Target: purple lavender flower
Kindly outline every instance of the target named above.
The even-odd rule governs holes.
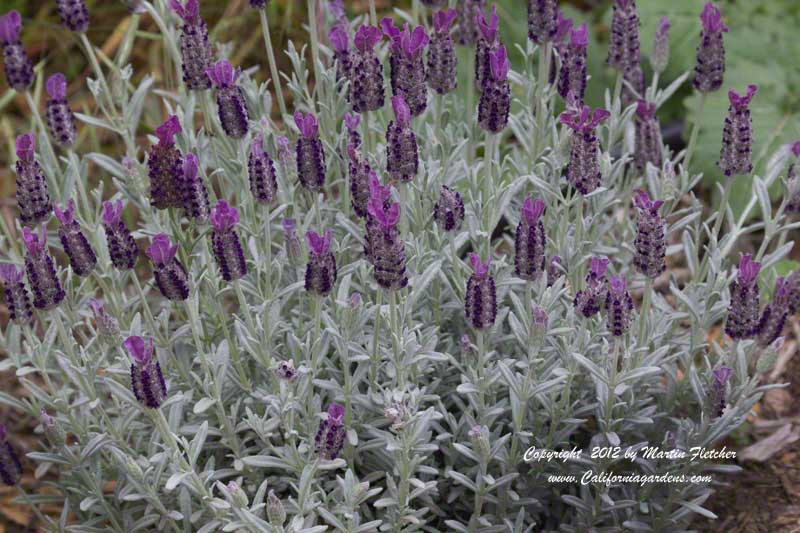
[[[428,7],[440,7],[446,5],[446,0],[421,0],[422,4]]]
[[[395,120],[389,122],[386,133],[387,147],[387,170],[392,179],[402,182],[409,182],[417,175],[419,163],[418,148],[415,134],[410,127],[411,112],[403,95],[398,95],[391,98],[393,108],[395,115]]]
[[[2,280],[6,302],[9,312],[11,320],[19,325],[30,323],[32,319],[32,311],[31,304],[28,292],[23,281],[24,271],[13,264],[9,263],[0,263],[0,280]]]
[[[800,213],[800,188],[799,183],[800,172],[798,172],[798,163],[800,160],[800,140],[797,140],[789,145],[789,149],[794,159],[790,164],[787,171],[787,179],[789,187],[789,198],[785,208],[788,213]]]
[[[521,217],[516,229],[515,244],[515,274],[522,279],[528,281],[536,281],[545,270],[545,252],[547,241],[543,221],[543,215],[545,211],[545,202],[539,198],[533,201],[529,195],[525,200],[521,212]]]
[[[7,428],[5,424],[0,424],[0,479],[8,486],[15,486],[20,480],[22,476],[22,464],[16,451],[8,440]]]
[[[394,96],[403,96],[411,111],[411,116],[415,117],[421,114],[427,107],[427,92],[424,51],[430,40],[422,26],[418,26],[411,30],[407,24],[402,31],[395,27],[391,18],[383,18],[380,23],[385,35],[392,40],[390,59],[390,80]]]
[[[373,173],[369,180],[370,198],[368,203],[375,203],[376,209],[385,212],[391,207],[392,185],[383,186],[377,176]],[[377,235],[380,230],[380,222],[370,213],[368,208],[368,213],[365,218],[366,234],[364,248],[365,256],[371,264],[373,261],[373,255],[371,243],[373,234]],[[399,206],[398,209],[398,218],[399,216]]]
[[[212,238],[212,245],[213,253],[223,279],[228,282],[238,279],[247,274],[247,266],[241,244],[235,226],[239,221],[239,215],[238,210],[228,205],[226,201],[221,199],[217,203],[210,216],[213,227]]]
[[[555,255],[551,257],[551,258],[547,266],[547,286],[550,287],[554,285],[556,281],[564,275],[562,261],[559,255]]]
[[[355,50],[351,55],[351,87],[350,98],[354,111],[359,113],[381,109],[384,104],[385,95],[383,71],[383,67],[374,52],[374,48],[382,39],[380,28],[366,25],[362,25],[357,31],[355,37]]]
[[[266,9],[269,3],[269,0],[249,0],[249,4],[251,8],[258,9]]]
[[[611,277],[609,284],[608,291],[605,300],[605,307],[607,326],[613,336],[620,337],[627,331],[630,325],[631,313],[634,307],[632,299],[626,288],[626,282],[625,277]]]
[[[336,403],[331,403],[328,408],[327,416],[320,424],[317,432],[315,436],[315,451],[322,459],[331,460],[336,459],[344,444],[346,429],[344,425],[344,419],[345,411],[344,407]]]
[[[611,115],[607,110],[598,108],[592,112],[589,106],[584,106],[579,110],[567,110],[560,117],[560,121],[572,129],[570,160],[566,173],[569,183],[584,195],[591,193],[600,185],[602,177],[599,166],[599,156],[600,148],[596,130],[597,126],[607,119]]]
[[[176,257],[178,246],[171,243],[169,237],[162,233],[153,237],[150,247],[146,248],[146,253],[154,263],[154,275],[156,284],[163,296],[172,301],[182,301],[188,298],[189,290],[188,275],[183,265]]]
[[[332,233],[329,228],[323,236],[312,231],[306,232],[306,238],[310,253],[305,274],[305,289],[320,296],[325,296],[330,293],[337,279],[337,267],[335,257],[330,249]]]
[[[300,112],[296,112],[294,118],[301,135],[297,142],[296,153],[297,170],[300,182],[308,190],[314,192],[319,191],[324,185],[325,181],[326,167],[323,146],[318,134],[318,124],[316,118],[310,113],[306,115]]]
[[[723,22],[721,12],[712,2],[707,2],[700,16],[702,23],[701,41],[697,49],[697,62],[694,70],[695,76],[693,82],[694,88],[700,92],[707,93],[716,91],[722,86],[725,70],[725,52],[722,34],[730,30]]]
[[[636,168],[643,172],[648,162],[660,169],[662,165],[662,137],[660,125],[656,117],[656,107],[655,103],[639,100],[637,104],[635,119],[635,150],[634,157]]]
[[[344,115],[344,120],[348,133],[348,145],[352,145],[355,149],[360,149],[362,142],[362,140],[358,130],[361,122],[361,116],[357,113],[352,113],[346,112]]]
[[[17,175],[16,182],[16,199],[20,214],[20,219],[23,224],[34,224],[48,220],[52,210],[51,201],[46,178],[40,164],[35,158],[35,134],[25,134],[17,137],[16,142],[16,152],[18,159],[15,169]]]
[[[501,45],[499,38],[499,19],[496,9],[496,4],[492,4],[491,14],[488,21],[482,11],[474,17],[479,31],[479,37],[476,44],[475,67],[475,83],[479,90],[483,91],[487,81],[491,81],[492,78],[490,56],[495,53]]]
[[[757,327],[757,341],[759,346],[766,348],[776,340],[782,333],[788,316],[794,312],[792,304],[792,287],[788,281],[783,277],[779,277],[776,282],[773,298],[770,304],[766,305]]]
[[[248,162],[248,171],[250,191],[256,201],[260,203],[267,204],[271,203],[276,197],[278,185],[274,163],[267,152],[263,149],[263,136],[259,133],[254,137],[249,155]]]
[[[469,257],[473,272],[467,283],[465,299],[465,312],[467,320],[472,327],[479,330],[489,328],[494,324],[497,312],[496,301],[496,290],[494,278],[489,273],[490,257],[484,263],[478,254],[470,252]]]
[[[439,198],[434,207],[433,217],[436,222],[443,231],[447,232],[459,230],[464,219],[465,215],[464,203],[460,194],[456,191],[446,186],[442,186]]]
[[[102,301],[92,297],[89,301],[89,305],[92,311],[96,326],[98,337],[109,346],[117,346],[119,343],[120,332],[119,325],[116,319],[107,312]]]
[[[248,132],[248,114],[244,92],[235,82],[240,74],[240,69],[234,69],[230,63],[224,59],[217,62],[206,71],[207,76],[218,89],[217,96],[218,115],[223,129],[228,136],[240,140]]]
[[[53,259],[47,252],[47,245],[45,228],[41,225],[39,236],[26,227],[23,228],[23,240],[27,250],[25,258],[25,266],[28,283],[32,291],[34,308],[48,310],[56,307],[65,298],[65,293],[57,276]]]
[[[5,72],[9,86],[18,91],[25,91],[30,87],[34,80],[33,64],[28,57],[19,37],[22,26],[22,20],[18,11],[13,10],[0,17],[0,44],[2,48]]]
[[[561,59],[562,63],[567,59],[569,44],[572,44],[566,38],[572,34],[574,27],[572,18],[565,18],[560,8],[557,12],[557,29],[555,37],[553,39],[554,54],[552,54],[549,72],[549,78],[548,83],[552,85],[556,80],[556,76],[559,72],[556,56]]]
[[[349,171],[351,202],[352,208],[358,217],[363,218],[367,215],[370,195],[370,190],[369,186],[371,177],[376,176],[367,161],[353,144],[348,144],[349,166]]]
[[[558,91],[562,98],[567,99],[570,92],[580,103],[584,101],[587,79],[587,69],[588,27],[585,23],[570,32],[569,46],[565,47],[558,82]]]
[[[573,303],[578,312],[586,318],[590,318],[599,312],[602,307],[604,307],[608,289],[606,278],[606,271],[609,261],[607,258],[592,257],[590,264],[590,268],[585,278],[585,285],[584,289],[577,292]]]
[[[653,49],[650,58],[650,63],[654,72],[663,73],[668,63],[670,50],[669,45],[669,31],[671,24],[667,16],[660,18],[658,27],[654,39]]]
[[[366,240],[369,250],[368,259],[373,266],[373,274],[379,286],[387,290],[399,290],[408,285],[408,278],[406,274],[406,259],[405,246],[397,226],[400,216],[400,204],[390,202],[388,196],[389,187],[382,187],[375,177],[371,183],[371,198],[368,205],[369,216],[367,222],[367,235]]]
[[[64,75],[60,73],[56,73],[49,77],[46,84],[47,93],[49,97],[46,109],[46,117],[49,131],[54,142],[60,146],[67,148],[72,146],[76,137],[76,129],[75,118],[66,98],[66,81]]]
[[[130,369],[132,391],[137,400],[143,407],[151,409],[158,409],[166,399],[167,393],[167,388],[160,365],[154,355],[153,338],[144,338],[137,336],[130,336],[122,343],[133,360]]]
[[[215,55],[209,40],[208,32],[205,22],[199,17],[199,0],[186,0],[186,4],[182,5],[180,0],[170,0],[170,8],[177,13],[184,22],[180,39],[183,75],[183,80],[189,90],[208,90],[211,86],[211,81],[207,74],[208,69],[212,66]]]
[[[749,174],[753,168],[752,161],[753,127],[751,113],[748,106],[759,88],[755,85],[749,85],[746,94],[741,96],[733,89],[729,91],[730,104],[728,117],[726,117],[723,130],[721,154],[718,166],[726,176],[741,174]]]
[[[280,361],[274,371],[277,378],[283,381],[292,381],[297,377],[298,373],[292,360],[286,360],[284,361]]]
[[[624,74],[639,64],[640,60],[639,19],[637,12],[635,0],[616,0],[614,4],[608,58],[608,64]]]
[[[54,210],[56,217],[60,223],[58,233],[61,244],[64,251],[68,257],[73,271],[79,276],[84,277],[89,275],[96,265],[97,261],[96,256],[87,239],[82,231],[78,222],[74,217],[74,202],[70,199],[67,204],[67,208],[63,211],[56,205],[54,205]]]
[[[433,19],[434,31],[429,45],[427,63],[427,77],[429,86],[439,94],[446,94],[454,90],[457,85],[457,61],[454,41],[450,33],[450,27],[457,16],[457,12],[451,8],[434,13]]]
[[[637,232],[634,244],[636,251],[633,262],[639,272],[651,279],[655,279],[666,270],[665,256],[666,248],[666,221],[657,213],[664,201],[652,201],[647,193],[642,190],[636,190],[633,204],[639,211],[640,215],[637,227]]]
[[[184,202],[184,206],[186,213],[189,217],[198,221],[203,221],[207,219],[210,211],[210,207],[207,190],[202,178],[198,172],[199,161],[195,155],[191,153],[187,153],[184,158],[182,183]]]
[[[288,257],[291,264],[295,266],[299,266],[303,254],[302,245],[296,231],[296,224],[294,219],[282,219],[282,227],[284,234],[285,249]]]
[[[505,47],[501,44],[496,51],[489,53],[490,77],[483,81],[483,90],[479,101],[478,114],[479,125],[485,130],[494,133],[500,133],[507,125],[510,108],[510,85],[508,79],[508,74],[510,67],[510,63],[507,57]]]
[[[760,300],[757,280],[761,265],[751,260],[751,254],[744,254],[741,259],[736,280],[732,282],[730,293],[730,304],[728,310],[728,315],[725,326],[725,331],[733,340],[747,339],[753,337],[758,331]]]
[[[712,417],[717,418],[723,415],[726,405],[725,396],[727,383],[734,374],[733,370],[725,366],[722,366],[712,372],[713,380],[710,396],[710,402],[712,413]]]
[[[342,82],[350,79],[350,75],[352,71],[352,64],[351,59],[352,53],[350,49],[349,36],[346,28],[335,24],[329,33],[329,39],[331,43],[334,54],[334,60],[336,64],[336,75],[337,81]]]
[[[121,200],[117,200],[115,204],[109,201],[103,202],[103,213],[102,217],[109,253],[113,266],[120,270],[128,270],[134,268],[139,252],[136,243],[130,231],[122,218],[123,205]]]
[[[460,0],[456,5],[458,24],[456,31],[458,43],[463,46],[475,44],[481,35],[476,22],[476,17],[484,11],[487,0]]]
[[[159,139],[158,143],[151,148],[147,161],[148,173],[150,180],[150,204],[157,209],[166,209],[172,207],[184,207],[183,176],[183,157],[174,143],[174,136],[182,131],[178,116],[172,115],[160,126],[156,130],[156,135]]]
[[[535,43],[540,44],[553,41],[558,31],[558,0],[528,0],[528,38]]]
[[[57,11],[63,25],[73,32],[81,33],[85,33],[89,25],[89,16],[88,11],[83,0],[56,0]]]

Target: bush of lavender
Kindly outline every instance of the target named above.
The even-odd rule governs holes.
[[[789,249],[790,213],[798,209],[796,166],[800,144],[779,149],[752,183],[752,197],[741,214],[727,208],[732,182],[753,170],[751,105],[758,87],[726,87],[724,43],[729,31],[717,7],[708,3],[697,20],[697,67],[663,88],[657,81],[669,58],[669,20],[661,21],[654,45],[640,42],[635,0],[615,1],[609,51],[588,48],[588,25],[563,17],[555,0],[528,1],[529,41],[503,43],[495,8],[477,0],[415,3],[415,11],[378,20],[374,10],[349,21],[340,2],[309,3],[310,54],[290,44],[291,72],[278,72],[269,35],[268,2],[251,0],[264,29],[267,65],[231,65],[235,44],[212,43],[197,0],[140,0],[116,58],[103,62],[85,35],[91,15],[78,0],[58,2],[61,19],[81,43],[95,73],[86,82],[97,103],[94,116],[71,110],[64,75],[35,71],[18,37],[23,20],[15,11],[0,18],[5,77],[29,101],[35,125],[16,139],[17,220],[2,219],[2,282],[12,321],[2,333],[6,370],[13,369],[29,395],[0,394],[3,404],[40,417],[41,446],[24,451],[0,425],[0,475],[11,486],[29,469],[55,490],[19,496],[30,505],[64,504],[59,525],[41,515],[50,528],[72,531],[382,531],[683,530],[704,508],[718,474],[737,470],[705,453],[738,427],[769,385],[759,378],[772,365],[786,319],[800,303],[800,276],[774,277]],[[684,84],[704,93],[730,89],[730,114],[719,117],[721,208],[709,214],[692,191],[702,177],[690,170],[698,130],[677,154],[663,144],[657,111]],[[135,77],[127,62],[140,16],[154,19],[176,71],[160,86],[152,76]],[[598,110],[584,105],[588,54],[602,54],[618,76]],[[118,137],[123,153],[75,153],[76,132],[90,128]],[[770,195],[783,180],[786,193],[775,208]],[[710,343],[708,331],[723,325],[725,337]],[[541,453],[583,451],[548,461]],[[35,87],[44,83],[47,102],[38,104]],[[523,68],[511,70],[511,53],[521,55]]]

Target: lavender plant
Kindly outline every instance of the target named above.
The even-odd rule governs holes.
[[[648,447],[711,449],[738,428],[770,385],[761,378],[772,363],[760,354],[781,340],[785,321],[800,306],[800,273],[788,274],[762,295],[758,285],[789,252],[796,176],[775,210],[769,193],[796,163],[800,148],[783,147],[770,157],[764,175],[752,176],[752,196],[738,216],[726,204],[708,214],[694,193],[701,177],[689,166],[695,142],[677,153],[663,144],[655,114],[691,76],[688,72],[666,86],[642,81],[635,0],[617,0],[611,52],[591,49],[587,24],[565,20],[553,1],[528,1],[529,41],[500,43],[497,14],[480,0],[418,4],[401,31],[400,14],[380,22],[390,41],[380,42],[376,12],[349,22],[340,3],[331,3],[334,28],[318,28],[317,2],[308,1],[312,65],[292,42],[286,52],[293,69],[278,75],[269,39],[266,1],[253,1],[265,31],[271,85],[256,83],[258,65],[231,68],[233,46],[211,43],[197,0],[141,0],[137,7],[155,20],[175,72],[158,87],[151,75],[134,82],[124,54],[101,63],[85,45],[96,78],[87,80],[98,116],[70,112],[61,76],[50,77],[47,119],[17,140],[17,220],[0,223],[0,278],[12,319],[0,340],[27,396],[0,393],[0,403],[40,418],[44,437],[35,449],[22,449],[0,423],[0,479],[16,486],[23,471],[50,476],[53,492],[19,497],[35,507],[56,502],[65,507],[59,524],[42,514],[47,529],[74,531],[256,531],[260,532],[485,531],[685,531],[713,490],[713,476],[737,468],[702,458],[624,457]],[[755,91],[732,93],[719,174],[751,174],[753,128],[747,107]],[[704,11],[694,88],[703,93],[721,88],[724,65],[721,13],[711,4]],[[18,35],[22,20],[14,11],[0,19],[8,86],[25,92],[35,76]],[[606,57],[621,72],[602,109],[583,104],[589,56]],[[99,127],[120,138],[121,152],[89,152],[67,122],[75,116],[78,132]],[[668,23],[661,21],[653,65],[661,74],[668,59]],[[85,31],[83,2],[59,2],[76,32]],[[583,453],[566,461],[535,460],[535,453],[574,450]],[[676,476],[672,482],[630,482],[605,476]],[[450,27],[456,13],[456,39],[469,61],[456,64]],[[726,338],[711,342],[705,333],[724,323]],[[522,70],[512,70],[507,49],[522,54]],[[425,31],[428,7],[434,10],[432,39]],[[155,132],[143,154],[136,137]],[[281,116],[268,115],[275,90]],[[394,93],[389,106],[383,99],[386,80]],[[145,38],[130,26],[125,41]],[[113,94],[107,80],[124,80]],[[469,81],[455,86],[457,70]]]

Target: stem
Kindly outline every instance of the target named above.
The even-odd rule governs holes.
[[[701,117],[705,106],[707,95],[706,93],[701,93],[699,103],[695,115],[690,139],[684,159],[684,167],[688,170],[691,162],[691,158],[695,149],[700,127]]]
[[[280,77],[276,62],[270,35],[269,25],[265,9],[259,10],[261,24],[272,80],[282,119],[286,116],[287,110],[281,86]]]
[[[370,381],[373,385],[377,383],[377,376],[380,363],[379,338],[382,301],[382,296],[383,292],[379,289],[377,292],[375,306],[376,308],[373,320],[373,353],[372,362],[370,370]]]
[[[309,21],[309,28],[311,40],[312,57],[315,83],[315,90],[319,87],[321,80],[319,66],[319,38],[317,26],[316,12],[317,0],[307,0]],[[317,112],[315,108],[313,112]]]
[[[732,188],[734,177],[732,175],[726,179],[726,184],[723,192],[723,196],[717,214],[711,238],[716,241],[722,228],[722,224],[725,217],[727,206]],[[698,279],[699,280],[705,279],[710,262],[710,251],[704,255]]]
[[[533,108],[534,112],[534,118],[536,125],[536,131],[533,141],[533,151],[531,159],[534,164],[539,153],[539,140],[544,138],[544,127],[545,115],[543,107],[543,102],[544,94],[549,78],[549,70],[551,61],[552,45],[548,41],[540,49],[537,79],[537,87],[535,95],[535,100]]]
[[[88,223],[92,224],[94,221],[87,216],[92,214],[92,208],[86,191],[86,187],[82,179],[80,172],[80,163],[77,156],[73,150],[69,148],[68,153],[68,158],[75,172],[76,178],[76,184],[85,212],[85,218]]]
[[[613,350],[613,355],[611,359],[611,366],[609,376],[607,403],[605,409],[605,432],[608,433],[610,432],[615,396],[615,389],[616,383],[618,362],[620,347],[622,342],[620,338],[615,338]]]
[[[244,315],[249,329],[252,334],[257,335],[257,329],[255,324],[247,301],[241,286],[240,280],[235,280],[233,283],[238,302],[239,302],[240,309]]]
[[[390,329],[391,327],[392,344],[398,389],[404,390],[405,386],[405,368],[400,358],[401,354],[400,345],[402,335],[401,328],[398,327],[397,312],[397,298],[396,291],[392,290],[389,293]]]
[[[485,174],[483,182],[483,189],[482,208],[486,215],[484,219],[485,228],[487,232],[487,244],[486,255],[489,256],[491,252],[491,238],[492,228],[488,227],[490,226],[489,214],[493,211],[489,207],[489,201],[493,186],[493,171],[494,145],[494,136],[487,130],[485,134],[484,153],[484,168]]]
[[[272,256],[271,249],[272,241],[270,208],[268,204],[266,207],[266,246],[265,250],[266,254],[266,275],[267,291],[266,289],[267,300],[272,300],[272,287],[271,276]]]
[[[648,277],[645,282],[642,304],[640,309],[639,318],[639,333],[637,345],[640,347],[645,345],[648,312],[651,305],[653,280]]]
[[[105,111],[113,111],[115,108],[110,89],[104,74],[103,73],[98,60],[93,46],[89,41],[85,33],[80,33],[80,40],[86,51],[87,56],[94,72],[98,79],[109,105],[109,109]],[[103,108],[102,102],[98,101],[98,102]]]

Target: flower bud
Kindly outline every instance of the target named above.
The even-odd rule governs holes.
[[[664,201],[652,201],[647,193],[642,190],[636,190],[633,204],[638,209],[640,214],[637,226],[637,232],[634,244],[636,251],[633,262],[639,272],[651,279],[655,279],[666,270],[665,254],[666,250],[666,220],[657,213]]]
[[[486,262],[482,262],[480,256],[475,253],[470,253],[470,260],[473,271],[467,283],[465,299],[465,313],[467,320],[472,327],[479,330],[489,328],[494,324],[497,313],[495,280],[489,273],[490,258],[487,258]]]
[[[0,43],[2,50],[5,73],[9,86],[18,91],[26,91],[32,84],[35,77],[32,62],[29,58],[19,38],[22,27],[22,20],[18,11],[13,10],[0,17]]]
[[[61,20],[62,24],[72,31],[78,33],[85,33],[88,28],[89,22],[89,13],[83,0],[56,0],[57,11]]]
[[[450,27],[458,14],[452,8],[436,12],[433,17],[434,30],[429,47],[427,59],[427,78],[429,86],[439,94],[446,94],[454,90],[457,85],[457,62],[454,41],[450,33]]]
[[[624,74],[640,64],[639,18],[637,13],[635,0],[616,0],[614,4],[608,55],[608,64]]]
[[[24,271],[13,264],[3,262],[0,266],[0,280],[2,280],[6,303],[12,321],[20,325],[30,323],[33,317],[31,304],[28,292],[23,281]]]
[[[654,72],[659,73],[663,73],[666,68],[668,63],[670,50],[669,45],[669,31],[671,24],[667,16],[663,16],[660,20],[654,39],[653,50],[650,57],[650,63]]]
[[[402,96],[409,108],[411,117],[419,116],[427,107],[427,92],[425,63],[423,51],[430,41],[423,26],[417,26],[412,29],[406,26],[402,31],[395,27],[391,18],[383,18],[380,23],[384,32],[392,41],[390,52],[390,79],[394,97]]]
[[[410,110],[403,96],[392,96],[392,105],[395,115],[395,120],[389,122],[386,133],[387,147],[387,169],[392,179],[402,182],[409,182],[418,174],[419,160],[416,136],[410,127]]]
[[[485,8],[486,0],[460,0],[456,5],[458,25],[456,29],[456,33],[459,44],[463,46],[472,45],[479,39],[480,33],[476,20],[478,16],[482,14]]]
[[[138,402],[145,408],[158,409],[166,398],[167,389],[160,365],[154,356],[153,342],[151,338],[146,339],[136,336],[132,336],[127,338],[123,344],[134,361],[130,368],[131,378],[131,388]]]
[[[238,279],[247,274],[247,266],[239,237],[234,227],[239,221],[239,215],[238,210],[228,205],[226,201],[220,199],[211,214],[211,221],[213,226],[212,239],[212,245],[213,253],[223,279],[228,282]]]
[[[183,184],[183,157],[174,143],[174,136],[182,131],[178,116],[173,115],[155,130],[156,135],[159,139],[158,143],[151,148],[147,158],[148,174],[150,181],[150,204],[157,209],[166,209],[170,207],[184,207],[185,199]]]
[[[55,214],[61,225],[58,230],[58,235],[64,251],[67,255],[72,269],[78,276],[85,277],[89,275],[94,268],[97,262],[96,256],[88,241],[74,217],[74,202],[70,199],[67,205],[67,209],[63,211],[56,205],[54,207]]]
[[[236,83],[240,72],[239,68],[234,70],[231,64],[225,60],[221,60],[207,69],[206,74],[217,89],[217,97],[218,115],[222,128],[229,137],[236,139],[240,139],[248,133],[248,114],[244,92]]]
[[[558,0],[528,0],[528,38],[533,42],[539,44],[553,41],[556,35],[558,28]]]
[[[35,158],[35,134],[25,134],[17,137],[16,142],[16,153],[18,157],[15,167],[16,175],[16,198],[22,224],[31,225],[48,220],[52,211],[52,205],[46,178],[40,163]]]
[[[567,100],[570,94],[577,101],[582,103],[584,99],[587,81],[588,27],[585,23],[570,32],[569,45],[564,47],[564,52],[558,82],[558,92],[561,97]]]
[[[23,228],[23,239],[27,252],[25,258],[26,275],[33,295],[33,304],[37,309],[46,310],[54,308],[64,299],[65,293],[57,276],[53,259],[47,252],[47,245],[45,227],[41,226],[39,235],[34,234],[28,227]]]
[[[723,38],[723,33],[730,31],[722,20],[721,11],[711,2],[707,2],[700,17],[703,25],[700,43],[697,49],[697,60],[694,71],[693,87],[700,92],[707,93],[716,91],[722,86],[725,70],[725,52]]]
[[[632,299],[626,288],[626,282],[625,277],[611,277],[605,301],[605,306],[607,326],[614,337],[621,337],[627,331],[630,325],[631,313],[634,307]]]
[[[592,257],[590,265],[590,269],[585,278],[585,285],[584,289],[577,292],[573,303],[577,311],[585,318],[589,318],[597,314],[604,305],[608,290],[606,279],[606,269],[609,263],[607,258]]]
[[[344,438],[346,433],[346,429],[344,425],[344,417],[345,411],[344,407],[336,403],[329,404],[326,418],[320,424],[317,432],[315,436],[315,450],[322,459],[331,460],[336,459],[344,444]]]
[[[359,113],[381,109],[384,105],[385,94],[383,68],[379,60],[374,53],[374,47],[381,41],[381,31],[376,27],[363,25],[358,30],[355,36],[355,50],[350,54],[351,66],[350,76],[351,82],[350,98],[354,112]]]
[[[118,200],[114,203],[107,201],[103,203],[103,212],[102,219],[108,247],[109,253],[113,266],[119,270],[128,270],[133,268],[138,257],[139,251],[135,241],[130,231],[122,218],[123,205],[121,200]]]
[[[322,237],[314,231],[307,232],[306,236],[310,254],[306,269],[305,278],[305,289],[320,296],[325,296],[330,293],[337,279],[337,269],[335,257],[330,250],[332,232],[329,228]]]
[[[14,486],[18,484],[22,476],[22,465],[18,455],[15,449],[8,440],[7,428],[4,424],[0,424],[0,479],[8,486]]]
[[[48,96],[46,111],[46,118],[50,135],[54,142],[58,145],[67,148],[71,147],[75,140],[77,132],[74,115],[69,106],[66,96],[66,81],[63,74],[57,73],[49,77],[46,84],[46,88]]]
[[[729,90],[729,97],[730,101],[729,114],[725,121],[722,138],[722,146],[718,166],[726,176],[751,173],[753,169],[752,158],[753,134],[753,127],[751,113],[748,106],[759,88],[755,85],[750,85],[745,95],[741,96],[734,90]]]
[[[205,90],[210,88],[212,83],[206,71],[211,67],[215,55],[210,42],[207,28],[205,22],[199,17],[199,0],[187,0],[184,6],[180,0],[170,0],[170,8],[177,13],[184,22],[180,38],[180,46],[183,75],[183,80],[189,90]]]
[[[154,263],[154,273],[156,284],[163,296],[173,301],[182,301],[188,298],[189,293],[188,276],[186,270],[176,256],[178,246],[171,243],[169,237],[164,233],[154,236],[146,253]]]
[[[510,65],[504,45],[500,45],[496,50],[488,54],[489,74],[482,82],[482,90],[478,110],[478,120],[481,127],[488,132],[495,133],[501,132],[507,124],[510,108],[510,85],[508,79]]]
[[[256,201],[260,203],[267,204],[271,203],[276,197],[278,187],[276,173],[273,161],[268,154],[263,148],[263,135],[257,134],[253,140],[248,160],[248,172],[250,191]]]
[[[543,221],[543,216],[545,209],[544,201],[540,199],[532,201],[530,195],[525,201],[522,210],[520,221],[517,226],[515,238],[515,274],[522,279],[528,281],[536,281],[545,270],[545,251],[547,243]]]
[[[572,129],[570,159],[566,172],[569,183],[584,195],[591,193],[600,186],[602,177],[599,164],[600,143],[596,133],[596,128],[611,115],[606,109],[596,109],[592,112],[590,108],[584,105],[582,108],[573,110],[569,109],[560,116],[560,122]]]
[[[744,254],[741,259],[736,280],[732,282],[730,290],[730,304],[728,310],[728,315],[725,325],[725,332],[734,340],[746,339],[754,336],[758,330],[760,302],[758,279],[761,264],[751,260],[751,254]]]
[[[278,527],[283,525],[286,519],[286,512],[282,502],[277,496],[273,490],[270,490],[268,494],[266,510],[268,519],[271,525]]]
[[[460,194],[456,191],[446,186],[442,186],[439,198],[434,207],[433,217],[436,222],[443,231],[447,232],[459,230],[464,219],[465,215],[465,210],[463,200]]]
[[[317,119],[311,114],[305,115],[300,112],[295,112],[294,119],[301,133],[296,146],[296,156],[297,172],[301,185],[311,192],[316,192],[324,187],[326,170],[325,157],[322,143],[319,138]]]

